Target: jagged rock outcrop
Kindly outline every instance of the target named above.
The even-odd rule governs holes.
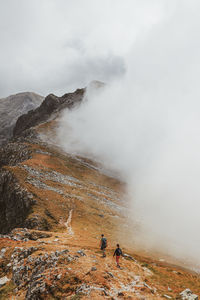
[[[6,233],[16,227],[22,226],[29,212],[31,207],[35,202],[32,195],[27,192],[17,181],[16,177],[12,173],[10,170],[2,169],[0,173],[0,233]]]
[[[18,142],[12,142],[0,147],[0,168],[4,166],[9,165],[11,166],[21,162],[25,160],[30,158],[31,154],[31,152],[26,145]]]
[[[12,255],[11,259],[12,263],[12,279],[14,283],[18,286],[18,290],[23,289],[21,288],[26,287],[27,291],[25,299],[45,299],[48,293],[52,293],[55,288],[57,281],[61,279],[62,275],[57,273],[53,274],[53,278],[54,284],[48,285],[45,279],[48,272],[49,271],[57,268],[58,262],[61,259],[75,259],[68,254],[69,250],[67,249],[60,251],[51,252],[51,254],[45,254],[41,256],[33,256],[31,255],[39,249],[35,247],[25,248],[20,247],[16,247]]]
[[[39,239],[48,238],[52,236],[51,234],[44,232],[30,230],[26,228],[15,228],[8,234],[10,235],[4,235],[0,234],[0,238],[6,238],[15,241],[22,241],[26,242],[30,240],[31,240],[35,241]],[[6,250],[4,247],[0,252],[0,258],[2,258],[3,257]]]
[[[78,104],[82,101],[85,91],[85,89],[78,89],[73,93],[68,93],[62,96],[63,97],[58,97],[53,94],[48,95],[42,103],[37,109],[29,111],[28,113],[23,115],[17,120],[16,125],[13,131],[14,136],[18,136],[19,135],[24,131],[30,128],[48,120],[53,114],[65,108],[71,108]]]
[[[11,138],[13,133],[13,129],[18,118],[22,115],[26,113],[30,110],[32,110],[39,106],[42,102],[44,98],[44,97],[41,96],[37,94],[29,92],[24,92],[26,93],[21,93],[4,98],[0,99],[0,145],[4,143],[9,139]]]

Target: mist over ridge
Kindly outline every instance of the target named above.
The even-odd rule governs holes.
[[[138,234],[138,242],[143,244],[146,248],[160,249],[179,258],[185,258],[200,265],[199,253],[200,245],[199,233],[200,223],[199,213],[200,207],[200,188],[199,184],[200,168],[200,122],[199,118],[200,106],[199,102],[200,92],[199,80],[200,76],[200,56],[199,52],[200,40],[198,33],[200,23],[197,13],[200,4],[195,0],[191,3],[176,1],[177,6],[172,14],[163,17],[148,33],[144,32],[133,44],[125,56],[127,70],[125,75],[119,79],[117,79],[100,91],[88,90],[87,99],[77,110],[70,112],[65,112],[61,120],[58,132],[61,143],[65,150],[78,153],[89,153],[97,157],[106,165],[120,172],[122,177],[128,183],[128,192],[131,198],[131,207],[134,218],[140,225],[141,230]]]

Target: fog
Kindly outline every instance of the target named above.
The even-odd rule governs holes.
[[[88,88],[86,99],[80,107],[73,111],[65,111],[60,122],[58,133],[62,146],[66,151],[92,155],[107,166],[119,172],[128,185],[128,191],[133,219],[140,224],[140,231],[135,239],[147,249],[157,249],[181,259],[186,259],[200,265],[200,239],[199,235],[200,223],[199,213],[200,209],[200,100],[200,86],[199,82],[200,74],[200,20],[198,14],[200,5],[198,1],[173,1],[173,5],[162,1],[163,8],[155,1],[150,1],[159,11],[158,18],[152,18],[154,22],[148,21],[138,32],[123,55],[126,66],[126,73],[119,78],[115,78],[102,89]],[[150,15],[154,16],[151,10]]]
[[[0,98],[23,91],[33,91],[45,96],[50,93],[61,95],[76,88],[84,86],[93,79],[103,80],[109,82],[123,75],[126,69],[126,56],[132,44],[142,31],[146,31],[163,16],[164,1],[154,0],[150,1],[144,0],[126,0],[126,4],[121,0],[83,0],[34,0],[6,1],[0,0],[0,41],[1,45],[0,56]]]

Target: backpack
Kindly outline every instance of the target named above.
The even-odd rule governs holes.
[[[119,248],[117,248],[115,252],[116,254],[116,256],[118,256],[122,255],[122,250]]]
[[[102,238],[101,242],[102,240],[102,247],[106,248],[107,246],[107,239],[106,238]]]

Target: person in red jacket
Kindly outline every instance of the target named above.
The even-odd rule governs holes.
[[[122,254],[122,250],[120,248],[119,244],[117,244],[117,247],[113,255],[113,257],[116,256],[116,260],[117,266],[118,267],[120,268],[119,261],[120,257]]]

